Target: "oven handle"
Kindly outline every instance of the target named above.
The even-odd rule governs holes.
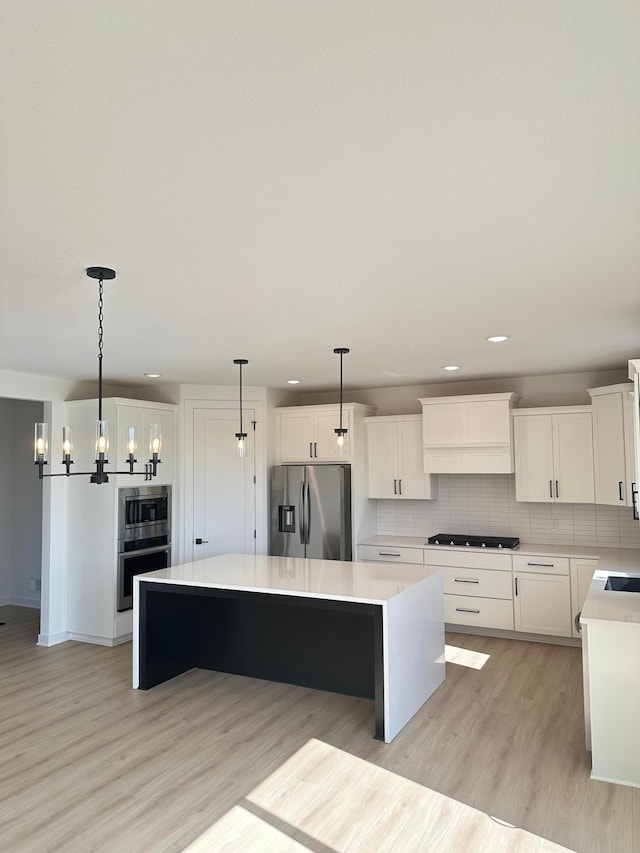
[[[165,551],[170,551],[172,546],[170,542],[167,545],[155,546],[148,548],[129,551],[119,551],[119,557],[139,556],[153,553],[157,553]]]

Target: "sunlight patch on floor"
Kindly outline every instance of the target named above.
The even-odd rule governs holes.
[[[209,851],[295,851],[321,848],[339,853],[374,851],[378,853],[410,853],[431,850],[447,853],[468,849],[487,851],[516,850],[520,853],[573,853],[567,849],[508,823],[318,740],[311,739],[246,797],[247,808],[236,806],[187,849],[189,853]],[[308,839],[310,846],[302,845],[286,834],[287,827]],[[248,810],[258,810],[260,817]]]
[[[446,662],[465,666],[476,669],[481,669],[490,657],[490,655],[471,650],[445,644],[445,658]]]
[[[277,851],[281,853],[299,853],[308,849],[277,829],[241,807],[235,806],[183,851],[185,853],[209,853],[227,851],[235,853],[242,851]]]

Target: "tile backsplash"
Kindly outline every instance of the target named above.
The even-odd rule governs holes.
[[[438,477],[438,497],[434,500],[378,500],[377,505],[377,525],[379,535],[429,536],[441,532],[517,536],[524,542],[569,546],[573,545],[624,548],[640,548],[640,523],[632,517],[632,508],[589,504],[539,503],[515,502],[515,479],[513,475],[440,475]]]

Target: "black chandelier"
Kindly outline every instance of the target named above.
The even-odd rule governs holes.
[[[339,420],[339,427],[334,430],[336,437],[336,455],[343,455],[346,451],[346,440],[348,429],[343,427],[343,356],[349,352],[349,348],[342,347],[333,349],[334,353],[340,355],[340,397]]]
[[[86,271],[88,277],[99,280],[98,319],[98,418],[96,423],[95,472],[71,472],[73,444],[72,431],[71,427],[63,427],[62,462],[66,471],[59,473],[44,474],[44,466],[48,464],[48,423],[35,423],[35,438],[34,463],[38,466],[39,478],[61,476],[90,475],[90,482],[100,484],[109,482],[108,473],[117,474],[130,474],[143,473],[146,481],[157,475],[157,464],[161,462],[159,455],[163,444],[160,424],[150,424],[150,461],[144,465],[144,471],[136,472],[134,466],[137,462],[135,455],[137,448],[136,427],[127,428],[127,463],[129,467],[127,471],[106,471],[104,466],[110,463],[107,457],[109,446],[109,437],[108,422],[103,419],[103,388],[102,371],[103,349],[103,281],[113,279],[117,276],[114,270],[104,267],[89,267]]]
[[[242,376],[243,366],[249,363],[247,359],[234,359],[233,363],[239,365],[239,416],[240,420],[239,427],[239,432],[235,434],[237,442],[237,455],[241,458],[245,456],[246,452],[246,444],[247,434],[243,430],[243,393]]]

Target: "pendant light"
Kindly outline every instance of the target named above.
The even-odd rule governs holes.
[[[343,427],[343,356],[349,352],[349,348],[340,347],[333,350],[335,354],[339,354],[340,358],[340,398],[339,421],[339,427],[334,430],[336,437],[336,445],[335,450],[337,455],[341,456],[347,452],[347,437],[348,429]]]
[[[247,434],[243,430],[243,395],[242,391],[243,387],[242,382],[242,376],[243,366],[249,363],[247,359],[234,359],[233,363],[239,365],[239,399],[240,423],[239,432],[235,434],[237,441],[237,455],[241,458],[245,456],[246,452],[246,444]]]
[[[96,424],[95,461],[96,468],[95,472],[71,472],[73,445],[72,428],[63,426],[62,455],[62,463],[65,467],[65,471],[61,473],[44,474],[44,466],[48,464],[49,439],[47,423],[35,423],[35,436],[34,463],[38,466],[39,478],[59,476],[90,475],[90,483],[103,484],[109,481],[108,473],[117,474],[127,474],[144,473],[146,481],[157,475],[157,464],[161,462],[160,455],[162,442],[161,427],[157,423],[150,426],[150,458],[143,471],[137,473],[134,469],[137,444],[136,427],[127,428],[127,462],[129,466],[128,471],[112,471],[107,473],[104,466],[109,464],[108,456],[109,446],[109,426],[107,421],[103,419],[103,388],[102,371],[103,349],[103,281],[115,279],[116,275],[115,270],[104,267],[88,267],[86,271],[87,276],[99,281],[98,316],[98,418]]]

